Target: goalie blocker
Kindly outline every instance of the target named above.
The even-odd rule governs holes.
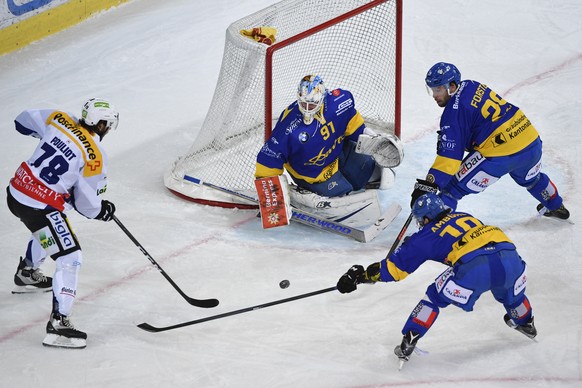
[[[255,185],[258,195],[260,212],[262,223],[264,229],[288,225],[292,215],[289,197],[289,190],[286,176],[278,176],[259,178],[255,179]]]

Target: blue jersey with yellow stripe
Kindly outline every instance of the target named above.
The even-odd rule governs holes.
[[[437,156],[434,163],[429,171],[429,181],[434,177],[434,182],[442,189],[459,170],[465,151],[478,151],[486,158],[511,155],[521,151],[538,138],[539,134],[529,120],[517,106],[509,103],[487,86],[476,81],[467,80],[460,83],[458,91],[453,95],[445,107],[440,122],[440,127],[437,145]]]
[[[362,133],[365,126],[363,118],[356,109],[353,96],[348,90],[336,89],[327,93],[321,110],[315,116],[314,120],[309,124],[305,124],[296,101],[288,106],[281,114],[269,140],[264,144],[257,157],[255,177],[265,177],[283,174],[284,167],[292,176],[313,184],[325,181],[338,171],[338,159],[342,151],[343,142],[347,140],[357,141],[358,136]]]
[[[434,220],[424,226],[417,232],[408,237],[399,248],[394,251],[389,257],[381,262],[380,269],[380,280],[386,282],[402,280],[425,262],[429,260],[440,262],[452,266],[469,261],[478,255],[489,254],[506,249],[515,249],[514,245],[501,229],[495,226],[486,225],[468,213],[458,212],[451,212],[439,220]]]

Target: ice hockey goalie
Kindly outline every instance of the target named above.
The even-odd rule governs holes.
[[[330,219],[351,219],[357,224],[376,219],[380,213],[377,193],[366,189],[372,187],[387,189],[393,184],[395,175],[393,168],[402,163],[403,151],[400,140],[394,136],[375,133],[365,125],[363,118],[356,108],[353,95],[347,90],[338,88],[330,91],[325,86],[321,77],[317,75],[307,75],[300,80],[297,91],[297,100],[292,102],[281,114],[271,135],[258,154],[255,175],[257,179],[282,176],[286,170],[295,184],[289,191],[291,205],[325,214]],[[263,194],[258,186],[259,198]]]

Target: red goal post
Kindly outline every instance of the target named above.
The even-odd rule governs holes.
[[[227,30],[221,69],[212,101],[204,122],[190,150],[178,159],[164,178],[165,185],[176,195],[195,202],[224,207],[253,208],[257,205],[228,194],[229,190],[254,197],[254,169],[257,154],[270,133],[280,114],[296,97],[296,88],[300,78],[307,74],[319,74],[329,89],[342,88],[351,91],[354,95],[356,107],[365,119],[366,125],[379,132],[388,132],[400,136],[401,118],[402,0],[284,0],[231,24]],[[269,26],[276,29],[275,42],[269,46],[242,35],[240,31]],[[227,189],[221,191],[196,183],[202,181]]]

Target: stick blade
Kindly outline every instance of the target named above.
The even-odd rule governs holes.
[[[160,331],[159,328],[154,327],[149,324],[144,322],[145,323],[138,324],[137,327],[143,330],[150,332],[156,332]]]
[[[189,304],[190,304],[197,307],[204,308],[213,308],[219,305],[219,301],[216,299],[207,299],[201,300],[192,298],[188,298],[187,300]]]

